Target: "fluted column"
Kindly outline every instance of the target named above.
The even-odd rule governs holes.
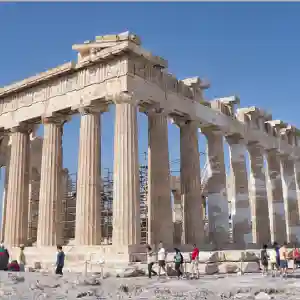
[[[299,211],[297,197],[296,185],[294,167],[294,159],[284,154],[282,157],[281,164],[282,184],[283,192],[283,197],[285,209],[286,226],[287,234],[287,242],[291,243],[300,242],[300,230]]]
[[[243,140],[238,136],[231,136],[226,138],[229,145],[230,161],[230,170],[233,182],[231,187],[232,191],[232,199],[231,203],[232,215],[232,225],[233,239],[234,243],[238,246],[245,246],[249,243],[252,243],[251,215],[250,203],[249,199],[248,186],[248,179],[246,166],[245,155],[246,149]]]
[[[279,243],[283,243],[287,239],[285,217],[285,211],[283,197],[282,183],[281,174],[280,163],[280,159],[279,152],[278,154],[275,149],[266,151],[267,165],[267,182],[269,210],[269,214],[271,235],[271,240]]]
[[[180,124],[180,142],[181,180],[181,187],[183,211],[183,238],[182,243],[189,244],[201,244],[204,239],[204,232],[203,211],[201,190],[200,171],[200,157],[198,147],[198,128],[196,123],[188,121]]]
[[[220,248],[229,242],[229,215],[227,194],[226,185],[226,175],[224,159],[223,137],[221,132],[207,128],[200,131],[207,137],[207,170],[208,174],[207,189],[208,193],[207,195],[209,238],[210,242],[214,244],[216,247]]]
[[[26,125],[18,127],[12,129],[11,138],[11,152],[9,168],[9,175],[7,193],[6,218],[5,231],[5,244],[12,246],[17,246],[21,244],[26,243],[27,239],[28,213],[28,198],[29,176],[29,129]]]
[[[183,228],[182,223],[183,222],[182,213],[181,195],[177,190],[173,191],[174,207],[173,218],[174,230],[173,237],[173,241],[175,245],[179,245],[181,244],[181,240]]]
[[[270,232],[268,200],[267,195],[266,176],[264,168],[264,151],[261,146],[257,143],[252,143],[248,145],[248,149],[250,160],[250,172],[249,189],[250,199],[252,214],[252,228],[253,242],[261,245],[264,243],[269,244],[271,240]]]
[[[4,241],[5,231],[6,215],[7,199],[7,195],[8,183],[9,173],[10,159],[11,147],[6,147],[8,148],[6,156],[5,176],[5,180],[3,189],[2,202],[2,210],[1,229],[1,241]]]
[[[100,195],[101,169],[100,165],[101,161],[100,140],[100,111],[86,108],[81,111],[80,135],[79,140],[79,150],[77,184],[76,215],[76,220],[75,239],[77,245],[97,245],[101,243],[101,224]]]
[[[115,109],[115,125],[114,148],[114,168],[113,207],[113,233],[112,242],[114,246],[127,246],[133,244],[139,244],[141,237],[140,210],[140,196],[139,173],[138,146],[137,106],[133,103],[129,102],[116,102]]]
[[[161,240],[167,245],[173,245],[173,231],[174,231],[172,219],[171,194],[170,185],[169,155],[168,142],[168,132],[167,117],[163,113],[149,112],[148,115],[148,191],[148,244],[158,244]]]
[[[296,189],[297,197],[298,209],[300,215],[300,162],[299,160],[295,160],[294,169],[295,177]]]
[[[63,237],[61,220],[62,212],[62,197],[61,193],[62,173],[62,132],[63,120],[52,118],[43,118],[44,126],[44,137],[42,151],[41,174],[40,186],[39,205],[38,232],[37,230],[37,246],[54,246],[63,242]]]

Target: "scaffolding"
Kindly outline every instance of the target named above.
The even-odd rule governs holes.
[[[112,244],[112,236],[113,222],[112,218],[113,204],[113,174],[110,170],[109,168],[105,168],[105,173],[102,179],[101,200],[101,235],[102,239],[101,243],[104,244]]]

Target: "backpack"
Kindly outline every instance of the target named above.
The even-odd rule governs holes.
[[[174,258],[175,263],[181,263],[182,261],[182,254],[181,253],[177,253]]]

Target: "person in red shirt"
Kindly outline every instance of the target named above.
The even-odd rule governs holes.
[[[299,268],[300,264],[300,252],[296,245],[295,244],[293,251],[293,258],[294,262],[293,269],[296,270],[294,269]]]
[[[199,272],[198,268],[199,256],[199,250],[196,245],[195,243],[193,246],[194,247],[192,252],[191,255],[191,260],[192,268],[191,273],[192,277],[190,278],[195,278],[199,279]]]

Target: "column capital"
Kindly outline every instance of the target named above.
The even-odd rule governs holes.
[[[225,137],[229,145],[234,144],[245,144],[246,142],[244,138],[241,135],[237,134],[233,134],[235,135],[225,136]]]
[[[80,107],[79,106],[78,111],[81,115],[94,114],[100,114],[104,112],[108,111],[108,106],[83,106],[85,107]]]
[[[199,132],[204,134],[205,135],[213,134],[216,135],[224,135],[224,134],[221,129],[221,128],[215,125],[209,125],[211,126],[207,126],[199,128]]]
[[[10,130],[11,133],[21,132],[22,133],[26,133],[30,134],[33,130],[34,128],[34,124],[21,123],[20,125],[19,123],[19,126],[12,127]]]
[[[187,125],[191,125],[197,127],[199,127],[199,122],[192,120],[191,120],[184,116],[173,116],[170,118],[171,122],[171,123],[175,124],[179,127],[183,127]]]
[[[135,97],[134,93],[130,93],[122,92],[118,94],[116,94],[114,95],[109,97],[111,101],[115,104],[121,104],[125,103],[134,105],[138,105],[139,104],[141,100]]]
[[[69,121],[70,120],[70,116],[66,115],[59,115],[61,116],[56,116],[42,117],[41,122],[42,120],[42,124],[51,124],[62,125]]]

